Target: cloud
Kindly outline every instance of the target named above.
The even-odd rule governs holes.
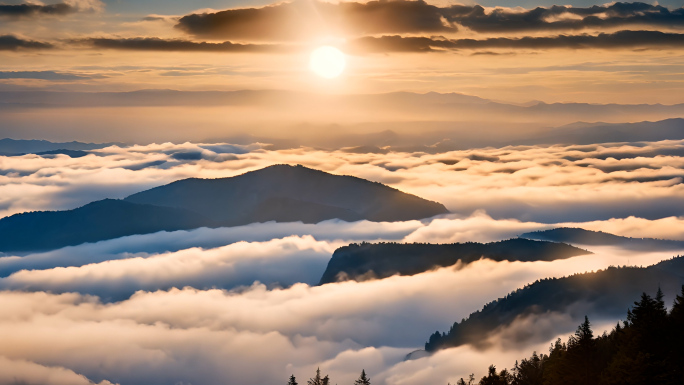
[[[30,385],[34,384],[49,385],[94,385],[94,383],[83,376],[76,373],[71,370],[61,367],[44,366],[33,362],[22,360],[12,360],[0,355],[0,383],[7,384],[25,384]],[[113,385],[108,381],[104,380],[96,385]]]
[[[580,35],[563,35],[540,37],[527,37],[515,38],[501,37],[481,39],[452,39],[420,37],[385,36],[377,37],[364,37],[356,39],[350,42],[349,47],[350,52],[357,53],[408,52],[431,52],[449,50],[525,49],[541,50],[552,49],[627,49],[632,48],[655,49],[678,48],[684,47],[684,34],[662,32],[658,31],[632,31],[625,30],[612,33],[601,33],[597,35],[584,34]]]
[[[313,36],[332,34],[349,34],[406,33],[456,31],[456,28],[445,23],[439,8],[422,1],[371,1],[367,3],[344,2],[336,3],[329,3],[317,1],[299,1],[287,3],[281,3],[260,8],[231,9],[212,13],[191,14],[180,18],[176,27],[185,32],[195,36],[214,39],[263,40],[271,41],[308,40]]]
[[[435,382],[445,382],[452,376],[485,370],[486,366],[451,366],[439,359],[445,354],[468,362],[472,349],[452,349],[422,360],[403,362],[403,356],[420,346],[434,330],[444,330],[454,321],[466,316],[486,303],[540,277],[559,276],[602,267],[633,257],[636,264],[662,259],[664,254],[638,255],[598,249],[595,255],[551,262],[519,263],[480,261],[458,270],[445,268],[409,277],[394,277],[377,281],[339,283],[316,287],[300,284],[284,289],[268,289],[260,283],[237,291],[182,289],[148,292],[140,291],[122,302],[104,303],[95,297],[70,293],[60,295],[43,292],[0,292],[3,311],[0,315],[0,332],[4,337],[0,355],[15,361],[28,361],[53,367],[63,367],[92,379],[131,384],[203,383],[213,385],[227,382],[245,384],[277,383],[293,373],[301,380],[310,377],[318,365],[338,383],[352,382],[362,367],[379,383],[411,385],[425,383],[423,376],[434,376]],[[507,366],[521,356],[517,348],[528,354],[530,346],[549,346],[542,340],[555,334],[572,332],[576,325],[572,320],[540,317],[520,324],[543,326],[547,333],[537,338],[519,340],[519,330],[512,328],[500,331],[508,337],[503,343],[473,356]],[[515,351],[515,357],[500,353]],[[215,252],[207,249],[207,257]]]
[[[97,295],[107,300],[119,300],[127,298],[138,290],[155,290],[189,286],[201,289],[216,287],[230,289],[240,286],[248,286],[256,282],[262,282],[271,286],[275,284],[289,286],[298,282],[315,283],[321,276],[333,251],[344,244],[317,241],[311,236],[298,237],[294,236],[262,242],[240,242],[210,250],[195,248],[149,256],[139,256],[127,254],[127,258],[105,261],[74,267],[67,267],[43,270],[20,271],[0,280],[0,287],[15,290],[46,290],[56,292],[72,291]]]
[[[289,223],[260,223],[243,226],[216,229],[204,228],[186,231],[163,232],[123,237],[99,242],[67,247],[61,249],[19,256],[11,256],[0,258],[0,276],[4,277],[21,270],[41,270],[59,267],[75,267],[112,260],[131,258],[147,258],[163,253],[175,252],[192,248],[214,249],[241,241],[257,243],[294,236],[312,236],[318,241],[326,241],[332,244],[387,240],[399,241],[423,225],[420,221],[381,223],[362,221],[351,223],[338,220],[329,220],[317,224]],[[317,283],[325,266],[321,267],[319,272],[307,266],[301,267],[312,274],[297,273],[301,282]],[[293,278],[284,272],[279,279],[292,282]],[[267,283],[276,281],[268,281],[258,275],[251,278]]]
[[[0,71],[0,79],[33,79],[57,81],[67,81],[100,78],[105,77],[101,75],[80,74],[52,71]]]
[[[671,10],[666,7],[638,2],[628,3],[619,2],[602,5],[595,5],[590,7],[552,6],[547,8],[542,7],[526,10],[503,8],[486,9],[479,5],[471,6],[455,5],[441,9],[448,21],[454,22],[477,32],[504,32],[577,30],[591,28],[595,29],[618,28],[623,28],[627,26],[644,26],[678,28],[684,27],[684,8]]]
[[[100,0],[72,0],[60,3],[48,4],[35,3],[13,4],[0,4],[0,17],[23,18],[41,16],[59,16],[66,15],[78,12],[99,11],[105,6]]]
[[[281,3],[260,8],[231,9],[222,11],[190,14],[180,18],[176,28],[195,36],[214,39],[263,40],[277,41],[290,40],[309,40],[312,36],[327,35],[348,37],[383,34],[453,33],[457,31],[459,25],[479,33],[499,33],[553,31],[590,29],[610,29],[631,27],[677,28],[684,27],[684,7],[672,10],[662,6],[639,3],[616,3],[585,8],[565,6],[539,7],[528,10],[505,8],[486,9],[479,5],[472,6],[458,5],[440,7],[420,1],[371,1],[367,3],[346,2],[330,3],[315,1],[300,1]]]
[[[611,33],[548,36],[540,37],[526,37],[516,38],[500,37],[481,39],[449,39],[442,37],[424,37],[392,35],[376,36],[364,36],[349,40],[346,44],[339,46],[349,54],[386,53],[390,52],[419,53],[467,50],[495,50],[499,49],[518,50],[577,49],[663,49],[684,47],[684,34],[655,31],[632,31],[624,30]],[[284,53],[306,50],[305,46],[289,44],[244,44],[227,41],[218,43],[204,41],[200,42],[178,39],[141,38],[90,38],[71,40],[72,44],[83,45],[93,49],[106,49],[150,51],[213,52],[238,53]]]
[[[298,164],[332,173],[355,176],[389,185],[402,191],[445,204],[448,209],[464,219],[481,210],[494,219],[516,218],[520,221],[543,223],[603,221],[613,218],[637,217],[652,220],[682,215],[684,162],[681,151],[684,145],[682,140],[632,143],[608,143],[586,146],[547,145],[492,148],[440,152],[436,153],[391,151],[385,154],[369,152],[361,153],[304,148],[266,151],[260,146],[244,148],[231,155],[232,148],[213,148],[223,154],[212,151],[208,143],[156,144],[124,148],[114,147],[98,150],[82,158],[57,157],[48,159],[33,155],[3,157],[0,172],[0,216],[26,211],[75,208],[103,198],[122,198],[134,193],[189,177],[210,178],[230,177],[278,163]],[[176,153],[202,153],[201,158],[173,159]]]
[[[217,43],[205,42],[196,42],[187,40],[175,39],[145,38],[91,38],[72,40],[72,44],[85,45],[97,49],[112,49],[127,50],[150,51],[173,51],[206,52],[283,52],[287,50],[287,47],[269,44],[243,44],[228,42]]]
[[[22,39],[11,35],[0,35],[0,51],[5,50],[12,50],[12,51],[20,49],[48,49],[53,48],[52,44],[48,43]]]

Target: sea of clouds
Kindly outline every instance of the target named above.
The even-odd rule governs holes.
[[[328,221],[316,224],[270,222],[230,228],[208,228],[131,236],[37,253],[0,256],[0,382],[23,382],[31,384],[279,384],[293,373],[302,384],[320,367],[337,384],[351,383],[364,368],[375,384],[445,384],[473,372],[481,376],[489,364],[504,368],[535,350],[546,351],[550,341],[573,332],[580,321],[569,313],[550,313],[523,319],[489,337],[493,343],[486,351],[466,346],[441,351],[431,356],[405,361],[406,354],[419,349],[433,331],[447,331],[450,325],[491,301],[540,278],[556,277],[618,265],[649,265],[671,257],[673,252],[636,252],[617,248],[585,246],[595,254],[550,262],[478,262],[433,270],[417,275],[362,282],[345,282],[316,286],[334,250],[351,242],[380,241],[447,243],[468,241],[489,242],[514,237],[525,232],[570,225],[634,237],[651,237],[684,240],[684,140],[662,142],[581,146],[509,147],[431,154],[413,153],[366,154],[308,149],[272,151],[261,145],[160,144],[102,149],[81,158],[36,156],[0,157],[0,216],[26,211],[75,208],[96,199],[117,198],[186,177],[229,177],[277,163],[299,164],[338,174],[352,175],[375,181],[445,204],[454,214],[418,221],[388,223]],[[599,333],[615,324],[613,320],[593,320]],[[525,339],[514,338],[520,328],[537,330]]]

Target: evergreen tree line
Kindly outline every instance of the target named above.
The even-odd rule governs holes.
[[[328,374],[322,377],[320,372],[320,368],[317,368],[315,376],[307,381],[307,385],[330,385],[330,380]],[[354,385],[370,385],[370,378],[366,374],[364,369],[357,380],[355,380]],[[298,384],[294,375],[291,375],[288,381],[287,385],[298,385]]]
[[[613,330],[595,338],[588,317],[584,321],[565,344],[560,338],[551,345],[549,353],[538,355],[535,351],[530,357],[517,362],[511,370],[504,369],[498,372],[494,365],[490,366],[487,374],[478,383],[472,374],[468,380],[461,378],[456,385],[629,385],[659,384],[657,385],[684,384],[684,285],[681,294],[676,296],[673,306],[668,313],[664,302],[662,292],[659,288],[655,298],[643,293],[639,301],[634,302],[633,308],[627,312],[627,320],[617,324]]]

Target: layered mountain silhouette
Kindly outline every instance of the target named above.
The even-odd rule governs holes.
[[[579,122],[552,129],[547,132],[538,134],[515,142],[515,144],[571,144],[584,145],[600,143],[675,140],[684,138],[684,118],[673,118],[654,122],[647,121],[634,123],[587,123]]]
[[[450,244],[420,244],[382,243],[374,244],[368,243],[354,244],[336,249],[319,283],[323,284],[347,280],[362,280],[375,278],[381,279],[394,275],[413,275],[436,268],[450,266],[460,262],[466,264],[485,258],[497,261],[549,261],[568,258],[592,253],[566,244],[524,239],[519,238],[484,244],[471,242]]]
[[[105,148],[113,145],[124,146],[120,143],[87,143],[72,141],[74,142],[64,142],[60,143],[43,140],[18,140],[6,138],[0,140],[0,155],[12,156],[17,155],[31,154],[46,155],[65,154],[73,157],[77,157],[87,155],[86,151],[91,150]]]
[[[679,293],[684,282],[684,257],[677,257],[645,268],[639,267],[612,267],[596,272],[572,275],[568,277],[539,280],[504,297],[490,303],[460,322],[455,322],[447,333],[435,332],[425,345],[425,349],[431,352],[439,349],[467,344],[486,346],[487,337],[519,320],[532,316],[560,312],[579,319],[586,315],[593,319],[624,317],[624,313],[643,292],[655,292],[659,287],[666,293]],[[517,336],[524,339],[525,335]]]
[[[281,135],[256,129],[220,131],[227,135],[212,139],[219,141],[271,143],[272,148],[295,148],[301,145],[333,149],[368,146],[364,149],[389,146],[396,151],[401,150],[434,152],[492,146],[547,144],[565,143],[569,144],[676,139],[684,139],[684,105],[638,104],[542,103],[511,104],[457,93],[420,93],[400,92],[376,94],[331,95],[281,90],[191,91],[167,90],[142,90],[127,92],[69,92],[35,91],[26,89],[19,91],[0,91],[0,115],[20,109],[34,110],[62,108],[73,109],[95,107],[156,107],[172,109],[177,106],[191,106],[235,108],[236,115],[253,123],[255,128],[261,126],[263,114],[251,112],[241,116],[242,107],[248,106],[250,111],[268,111],[267,116],[279,116],[277,125],[289,134]],[[388,129],[398,134],[389,143],[382,137]],[[6,132],[27,132],[11,125]],[[35,128],[34,135],[46,135],[44,128]],[[174,136],[165,136],[154,140],[179,140]],[[189,133],[183,140],[198,139]],[[618,124],[600,122],[640,122]],[[321,115],[330,117],[321,121]],[[303,121],[311,123],[300,126]]]
[[[50,249],[130,235],[207,227],[234,226],[266,221],[316,223],[327,219],[385,221],[400,221],[421,219],[449,212],[443,205],[405,193],[385,185],[350,176],[339,176],[301,166],[276,165],[234,177],[217,179],[186,179],[129,196],[123,200],[102,200],[73,210],[23,213],[0,219],[0,251],[25,251]]]
[[[301,166],[276,165],[230,178],[214,179],[186,179],[129,196],[125,200],[132,203],[150,204],[188,209],[226,225],[238,225],[261,221],[300,221],[312,223],[335,218],[346,220],[401,221],[426,218],[449,212],[443,205],[408,194],[382,184],[351,176],[339,176]]]
[[[523,238],[573,244],[617,246],[624,248],[636,250],[684,250],[684,241],[667,240],[648,238],[637,238],[625,237],[599,231],[592,231],[579,228],[557,228],[549,230],[524,233],[519,237]]]
[[[0,251],[19,251],[46,250],[129,235],[149,233],[160,231],[171,231],[209,226],[212,222],[199,214],[183,209],[131,203],[119,200],[107,199],[98,201],[73,210],[33,212],[18,214],[0,220]]]

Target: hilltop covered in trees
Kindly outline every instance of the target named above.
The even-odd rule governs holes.
[[[447,333],[435,332],[425,344],[425,350],[432,352],[442,348],[458,346],[464,344],[482,345],[495,330],[512,324],[516,318],[551,312],[557,312],[579,317],[586,313],[595,316],[619,318],[641,292],[662,287],[666,292],[675,293],[684,282],[684,257],[679,256],[646,268],[636,267],[610,267],[605,270],[590,273],[576,274],[568,277],[539,280],[486,305],[460,322],[455,322]]]
[[[370,278],[385,278],[394,275],[412,275],[424,272],[435,268],[451,266],[460,261],[466,264],[485,258],[497,261],[549,261],[568,258],[592,253],[566,244],[517,238],[484,244],[472,242],[448,244],[438,244],[416,243],[409,244],[397,243],[373,243],[352,244],[340,248],[335,251],[319,283],[324,284],[344,280],[362,280]]]
[[[535,352],[529,357],[515,363],[513,369],[497,371],[493,365],[489,367],[488,374],[479,381],[479,385],[616,385],[636,384],[681,385],[684,381],[684,285],[680,294],[676,296],[671,310],[668,312],[660,288],[654,298],[644,293],[628,312],[626,321],[617,324],[612,331],[595,338],[588,318],[580,325],[575,333],[564,343],[559,339],[550,346],[549,353],[539,355]],[[461,378],[456,385],[475,385],[474,375],[467,380]]]

